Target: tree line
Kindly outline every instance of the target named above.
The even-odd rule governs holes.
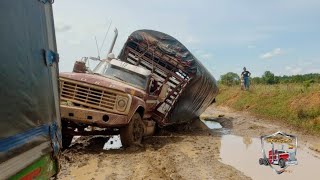
[[[286,75],[282,76],[278,76],[274,75],[275,74],[270,71],[266,71],[261,77],[250,77],[250,80],[251,84],[266,84],[270,85],[274,84],[278,84],[299,83],[303,83],[307,85],[308,86],[314,83],[320,83],[320,74],[318,73],[313,73],[301,75],[292,75],[290,76]],[[239,85],[241,81],[240,77],[237,73],[231,72],[229,72],[225,74],[220,76],[220,78],[219,83],[228,86]]]

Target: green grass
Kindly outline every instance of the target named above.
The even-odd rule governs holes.
[[[302,128],[310,133],[320,134],[320,84],[315,84],[307,88],[302,84],[286,84],[284,85],[258,85],[252,86],[250,91],[242,91],[239,86],[228,87],[226,86],[220,86],[220,93],[216,99],[218,105],[228,106],[238,110],[246,110],[256,115],[267,118],[276,120],[280,120],[286,123],[288,123],[298,128]]]

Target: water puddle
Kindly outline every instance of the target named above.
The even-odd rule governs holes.
[[[90,147],[91,149],[94,145],[97,148],[101,147],[104,150],[114,150],[121,149],[122,147],[121,138],[120,140],[120,135],[107,136],[97,135],[96,136],[92,136],[84,139],[83,141],[84,138],[80,136],[74,136],[72,140],[72,146],[76,144],[84,144],[86,149],[87,148]]]
[[[320,168],[320,159],[316,157],[314,152],[305,147],[298,147],[297,153],[298,165],[288,167],[286,171],[279,175],[277,174],[268,166],[259,165],[258,161],[262,156],[260,138],[241,137],[232,135],[223,135],[221,141],[221,146],[220,153],[221,161],[225,164],[231,165],[237,169],[253,179],[265,180],[277,178],[284,180],[288,179],[292,180],[309,179],[319,179],[320,175],[319,166]]]
[[[114,135],[116,136],[111,136],[109,140],[104,144],[103,149],[106,150],[116,149],[120,149],[122,146],[120,138],[120,135]]]
[[[222,127],[220,123],[214,121],[202,120],[201,120],[208,128],[213,129],[221,129]]]
[[[74,136],[71,142],[73,144],[82,136]]]

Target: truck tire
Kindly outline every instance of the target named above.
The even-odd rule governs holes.
[[[67,122],[63,120],[62,121],[62,147],[63,149],[67,149],[71,144],[73,137],[74,136],[67,133],[66,134],[66,130],[70,129],[68,127],[68,122]]]
[[[286,165],[286,163],[284,159],[280,159],[279,162],[279,164],[280,168],[284,168]]]
[[[68,135],[67,135],[63,133],[62,136],[62,148],[65,149],[69,148],[69,147],[71,144],[73,137],[74,136]]]
[[[263,165],[264,164],[266,166],[270,165],[269,164],[269,160],[268,159],[264,159]]]
[[[120,136],[121,142],[123,147],[128,147],[134,144],[140,144],[144,133],[144,125],[142,120],[140,114],[136,112],[133,116],[128,125],[122,128],[120,128]]]

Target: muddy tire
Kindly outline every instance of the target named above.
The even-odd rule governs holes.
[[[65,132],[69,129],[68,124],[69,123],[63,120],[62,121],[62,148],[65,149],[69,148],[69,147],[71,144],[73,137],[73,135],[71,135]]]
[[[259,160],[259,165],[263,165],[264,164],[264,160],[265,159],[261,158]]]
[[[279,162],[279,164],[280,168],[284,168],[286,165],[285,160],[284,159],[280,159]]]
[[[123,147],[128,147],[134,144],[140,144],[144,133],[144,126],[143,122],[139,113],[135,113],[130,121],[128,125],[120,129],[120,136],[121,142]]]
[[[62,134],[62,145],[63,149],[65,149],[69,148],[69,147],[71,144],[73,137],[74,136],[66,135]]]

